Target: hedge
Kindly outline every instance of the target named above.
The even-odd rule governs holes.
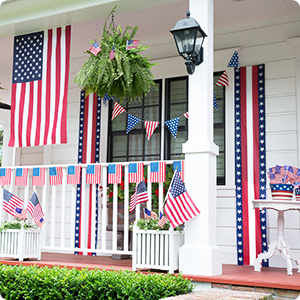
[[[18,266],[0,265],[0,294],[5,300],[26,299],[61,299],[65,300],[70,299],[93,299],[98,300],[102,299],[113,300],[120,299],[124,300],[129,299],[143,299],[156,300],[172,296],[190,293],[194,288],[193,284],[180,274],[174,276],[167,274],[143,274],[130,271],[111,271],[95,269],[96,270],[83,269],[81,270],[56,267],[53,268],[32,266]]]

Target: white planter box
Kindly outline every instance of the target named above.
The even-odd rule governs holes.
[[[184,231],[180,232],[175,230],[171,227],[168,231],[142,230],[138,229],[134,225],[133,236],[133,247],[132,268],[134,271],[138,268],[168,270],[170,274],[173,274],[175,270],[179,269],[179,248],[183,245],[184,241]]]
[[[25,231],[23,227],[22,229],[8,230],[0,232],[0,257],[14,258],[22,261],[26,258],[37,258],[39,261],[41,258],[40,230],[27,230]]]

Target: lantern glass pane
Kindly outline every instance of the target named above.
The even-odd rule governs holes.
[[[195,53],[198,55],[200,51],[201,47],[203,43],[204,38],[200,31],[197,30],[196,38],[195,49]]]
[[[194,49],[194,45],[196,32],[196,29],[188,29],[186,30],[182,30],[175,32],[174,33],[175,40],[178,48],[179,53],[186,58],[188,58],[189,54],[193,53]]]

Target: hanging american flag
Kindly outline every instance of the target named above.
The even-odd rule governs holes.
[[[143,180],[138,184],[134,193],[131,197],[130,204],[130,210],[128,211],[132,212],[135,209],[136,205],[144,202],[148,201],[148,197],[145,181]]]
[[[63,174],[62,171],[62,167],[50,167],[49,170],[49,177],[50,185],[62,185],[62,178]]]
[[[24,204],[24,202],[16,196],[5,189],[3,189],[3,209],[10,214],[10,215],[15,216],[17,211],[16,210],[17,208],[22,209],[22,207]]]
[[[100,151],[101,114],[101,98],[94,94],[86,95],[83,90],[80,95],[80,105],[79,128],[78,155],[78,164],[88,164],[99,163]],[[76,203],[75,226],[75,248],[81,247],[81,234],[87,236],[87,247],[91,248],[93,244],[97,249],[98,229],[98,186],[96,183],[96,219],[92,221],[92,191],[93,185],[89,185],[86,198],[88,209],[88,215],[84,217],[88,220],[88,225],[87,232],[82,232],[81,220],[82,216],[82,205],[87,205],[82,202],[82,189],[81,184],[77,184]],[[95,241],[92,241],[92,231],[95,231]],[[81,253],[75,252],[75,254],[83,254]],[[80,181],[85,185],[85,182]]]
[[[166,180],[166,162],[151,162],[150,165],[150,176],[149,181],[152,182],[165,182]]]
[[[167,200],[164,208],[164,212],[172,225],[175,228],[187,221],[191,219],[201,212],[199,210],[188,193],[178,173],[179,172],[175,172],[172,179],[167,196]]]
[[[188,119],[189,119],[189,112],[187,112],[183,114],[184,117]]]
[[[28,168],[17,168],[16,171],[15,181],[15,185],[21,185],[25,186],[27,185],[28,173]]]
[[[254,209],[250,200],[257,199],[266,199],[266,163],[265,134],[265,101],[264,64],[258,66],[235,68],[235,160],[236,182],[236,207],[237,229],[237,263],[240,265],[248,265],[254,261],[258,254],[267,250],[266,214],[265,210]],[[266,261],[262,265],[269,265]]]
[[[95,41],[89,51],[96,56],[101,50],[101,49],[97,42]]]
[[[108,179],[107,183],[110,184],[121,183],[122,179],[122,164],[109,164],[108,167],[108,171],[107,169],[108,175]]]
[[[126,50],[128,50],[133,48],[137,48],[139,44],[139,40],[127,40],[126,45]]]
[[[218,80],[215,85],[218,86],[229,86],[229,81],[227,71],[225,70],[222,74]]]
[[[184,161],[173,161],[173,171],[174,173],[177,169],[177,171],[181,178],[184,183],[185,180],[185,176]]]
[[[129,163],[128,171],[129,173],[129,183],[138,183],[144,180],[144,164],[142,163]]]
[[[42,168],[36,167],[37,168],[33,168],[32,185],[34,186],[41,185],[45,185],[45,169],[43,166]]]
[[[144,120],[145,128],[147,135],[148,140],[150,140],[150,139],[152,135],[159,123],[160,122],[150,121],[145,121]]]
[[[67,143],[67,99],[69,76],[70,52],[71,30],[70,26],[53,29],[14,37],[13,74],[11,93],[11,116],[10,137],[9,146],[14,147],[24,147]]]
[[[77,166],[68,166],[67,173],[67,184],[78,184],[80,183],[81,167],[80,165],[75,165]]]
[[[27,207],[27,211],[31,214],[32,217],[34,222],[41,228],[43,225],[45,221],[44,218],[44,214],[41,207],[38,197],[35,191],[33,193]]]
[[[112,115],[112,119],[110,120],[114,120],[115,117],[121,114],[126,111],[123,107],[116,102],[115,102]]]
[[[101,182],[101,165],[89,165],[87,166],[86,175],[86,183],[89,184],[100,184]]]
[[[11,183],[11,169],[9,168],[0,168],[0,185],[10,185]]]

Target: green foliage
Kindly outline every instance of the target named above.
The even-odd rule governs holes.
[[[139,229],[144,230],[169,230],[170,226],[170,222],[168,220],[164,225],[162,229],[158,224],[159,219],[154,219],[152,218],[148,220],[146,219],[140,219],[136,221],[136,224]]]
[[[25,230],[30,229],[36,229],[38,228],[36,224],[29,223],[27,220],[23,219],[24,220],[18,220],[20,219],[16,218],[14,220],[9,222],[7,221],[2,222],[0,225],[0,232],[5,231],[9,229],[20,229],[23,227]]]
[[[135,98],[141,98],[150,91],[151,85],[155,86],[154,77],[150,70],[153,65],[149,61],[150,57],[144,57],[139,53],[145,50],[149,47],[140,45],[136,48],[126,50],[126,42],[133,39],[138,29],[137,25],[134,29],[128,26],[123,31],[119,25],[115,30],[111,25],[107,27],[107,20],[114,10],[114,8],[107,18],[104,24],[102,37],[100,44],[101,51],[96,56],[89,51],[85,52],[90,55],[79,71],[76,75],[74,81],[76,83],[89,94],[94,93],[103,98],[106,93],[110,96],[121,99],[121,102],[125,96],[128,102]],[[110,61],[109,55],[114,45],[115,47],[115,58]],[[90,41],[92,45],[95,41]]]
[[[189,293],[194,289],[194,285],[180,274],[175,276],[167,274],[148,274],[146,275],[130,271],[121,271],[91,270],[86,269],[80,270],[55,267],[53,268],[41,268],[34,266],[16,266],[0,265],[0,295],[7,300],[24,299],[28,300],[51,299],[51,300],[60,299],[68,300],[93,299],[98,300],[103,299],[111,300],[120,299],[124,300],[129,299],[135,300],[140,299],[154,300]]]

